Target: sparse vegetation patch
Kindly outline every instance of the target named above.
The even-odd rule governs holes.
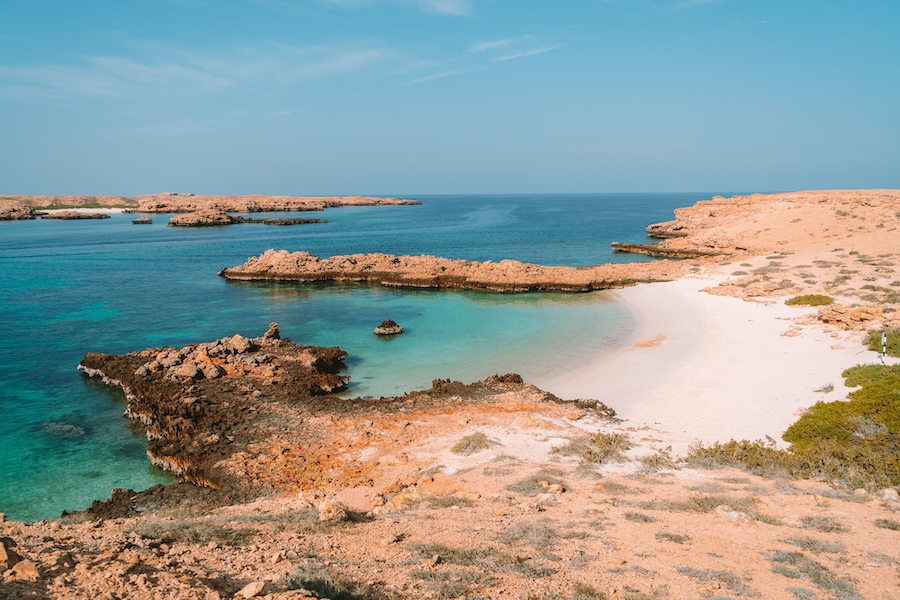
[[[817,294],[809,294],[807,295],[795,296],[785,301],[785,305],[796,306],[818,306],[829,305],[833,303],[833,298],[829,296]]]

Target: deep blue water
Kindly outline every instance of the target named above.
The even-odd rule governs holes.
[[[429,386],[434,377],[475,380],[494,373],[514,371],[534,378],[618,344],[632,333],[633,316],[603,295],[495,295],[472,292],[386,289],[376,286],[301,285],[226,282],[216,273],[271,248],[308,251],[321,256],[354,253],[428,254],[476,260],[512,259],[554,265],[584,265],[645,259],[611,253],[610,241],[645,242],[644,226],[673,218],[673,211],[712,194],[604,194],[594,195],[421,196],[422,206],[336,208],[317,214],[329,223],[279,227],[251,224],[217,228],[166,228],[169,215],[152,215],[152,226],[133,226],[134,215],[116,214],[105,220],[0,222],[0,511],[15,519],[55,518],[64,509],[76,509],[108,496],[113,487],[145,488],[171,479],[146,462],[144,437],[121,416],[124,406],[115,392],[80,375],[74,368],[86,351],[118,353],[207,341],[234,334],[261,335],[272,320],[279,323],[283,335],[301,343],[342,346],[349,354],[350,395],[392,395]],[[406,334],[390,340],[376,338],[371,330],[386,317],[405,326]]]

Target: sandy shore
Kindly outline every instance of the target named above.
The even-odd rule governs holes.
[[[681,455],[693,441],[755,440],[769,436],[784,446],[780,435],[809,407],[817,402],[844,399],[849,390],[843,383],[842,370],[858,364],[881,362],[880,354],[863,349],[861,333],[852,331],[828,332],[817,326],[796,327],[794,318],[815,313],[815,308],[785,306],[783,302],[761,303],[709,294],[700,290],[725,279],[720,274],[699,278],[687,278],[671,282],[646,284],[614,292],[638,315],[639,325],[633,345],[621,352],[598,356],[586,365],[534,383],[564,399],[585,398],[597,399],[614,408],[625,426],[647,430],[643,437],[662,446],[669,444]],[[888,364],[898,360],[888,357]]]

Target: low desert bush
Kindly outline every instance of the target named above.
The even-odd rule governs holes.
[[[888,519],[876,519],[874,522],[875,526],[879,528],[886,529],[894,531],[900,531],[900,522],[894,520]]]
[[[592,435],[574,438],[566,446],[555,448],[553,452],[567,456],[577,456],[581,458],[583,465],[595,465],[607,462],[616,462],[624,460],[624,452],[633,447],[627,434],[619,433],[607,433],[599,432]]]
[[[820,306],[832,304],[834,300],[831,296],[816,294],[810,294],[806,295],[796,296],[785,301],[785,305],[796,306]]]
[[[202,545],[212,542],[228,546],[244,546],[256,532],[252,529],[246,528],[233,528],[205,521],[177,521],[175,522],[150,522],[137,525],[129,530],[146,539],[157,540],[164,543],[179,542]]]
[[[832,517],[826,516],[809,516],[801,518],[804,527],[825,533],[844,533],[849,532],[849,529]]]
[[[370,586],[353,581],[343,577],[330,567],[318,562],[310,562],[306,564],[297,566],[293,574],[285,578],[288,589],[304,589],[315,593],[319,598],[329,598],[333,600],[398,600],[396,596],[381,593]]]
[[[477,453],[490,448],[499,444],[499,442],[490,439],[483,432],[477,432],[465,437],[464,437],[451,448],[451,452],[457,454],[466,456]]]
[[[559,484],[565,487],[565,483],[559,471],[552,469],[543,469],[532,475],[507,486],[506,489],[515,492],[528,496],[534,496],[548,492],[548,486],[554,484]]]

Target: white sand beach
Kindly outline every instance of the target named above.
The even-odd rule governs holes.
[[[815,402],[844,399],[850,390],[843,385],[842,370],[858,364],[880,362],[881,355],[862,348],[862,334],[853,331],[827,332],[819,326],[803,326],[796,335],[782,335],[794,326],[793,319],[806,313],[816,313],[814,308],[785,306],[782,301],[771,303],[749,302],[738,298],[718,296],[699,291],[722,280],[718,278],[687,278],[672,282],[641,285],[616,292],[639,316],[638,335],[630,349],[598,357],[589,365],[534,383],[564,399],[595,398],[614,408],[626,428],[650,429],[643,434],[644,439],[672,445],[676,454],[682,454],[693,441],[710,442],[771,437],[783,445],[781,434]]]

